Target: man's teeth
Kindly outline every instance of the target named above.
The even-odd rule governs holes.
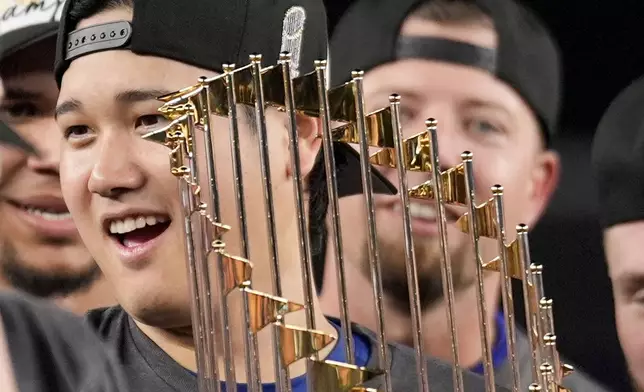
[[[425,204],[419,203],[411,202],[409,206],[410,214],[411,218],[430,219],[436,219],[437,215],[436,211],[433,206]],[[402,211],[400,204],[394,205],[394,210],[398,212]]]
[[[159,223],[167,222],[167,218],[163,217],[153,216],[140,216],[136,217],[130,217],[125,219],[112,221],[110,225],[110,234],[125,234],[134,231],[134,230],[143,228],[147,225],[148,226],[153,226]]]
[[[411,202],[410,205],[410,213],[411,217],[415,218],[430,219],[435,219],[437,215],[435,210],[432,206],[425,204]]]
[[[41,217],[46,220],[55,221],[62,220],[71,219],[71,214],[68,212],[61,213],[53,212],[32,207],[26,207],[26,211],[30,214]]]

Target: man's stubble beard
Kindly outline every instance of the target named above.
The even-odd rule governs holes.
[[[83,291],[87,289],[103,275],[98,266],[94,261],[90,259],[91,263],[84,270],[73,273],[65,272],[66,273],[43,271],[32,267],[23,261],[15,248],[7,240],[0,247],[2,251],[0,263],[0,272],[6,281],[15,289],[37,297],[46,298],[66,296],[79,291]]]
[[[414,250],[417,264],[419,293],[421,311],[426,311],[443,302],[444,297],[441,267],[442,253],[439,239],[413,236]],[[382,270],[383,290],[386,297],[398,304],[397,309],[402,314],[410,314],[411,309],[405,261],[405,254],[404,241],[392,241],[379,234],[378,247]],[[459,292],[475,283],[475,276],[472,272],[474,264],[468,257],[467,247],[461,247],[450,254],[454,291]],[[371,277],[371,271],[368,256],[368,244],[365,240],[362,264],[362,270],[366,277]]]

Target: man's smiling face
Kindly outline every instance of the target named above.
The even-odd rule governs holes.
[[[97,267],[80,238],[62,197],[59,175],[60,135],[54,119],[54,113],[58,92],[52,68],[55,41],[52,37],[1,60],[0,67],[6,93],[0,102],[0,119],[10,126],[24,139],[37,149],[38,155],[27,155],[15,149],[0,147],[0,165],[3,169],[0,184],[0,246],[2,250],[1,275],[14,287],[42,297],[69,293],[86,287],[99,276]]]
[[[94,53],[75,59],[64,74],[57,110],[57,122],[64,139],[61,157],[61,179],[65,200],[85,242],[106,276],[114,286],[120,304],[139,321],[165,328],[188,327],[190,323],[190,304],[184,245],[184,211],[180,202],[178,179],[171,174],[168,147],[141,138],[148,133],[168,124],[159,113],[159,96],[194,85],[201,76],[216,76],[211,72],[161,57],[137,55],[126,49]],[[248,119],[240,110],[239,130],[251,252],[254,258],[254,289],[271,291],[270,266],[267,261],[266,216],[264,204],[257,199],[263,192],[256,136]],[[278,234],[294,228],[293,186],[288,147],[287,116],[274,109],[267,109],[266,120]],[[219,220],[234,227],[226,237],[227,252],[240,255],[234,187],[236,181],[232,173],[228,118],[211,116],[211,122],[221,215]],[[319,149],[315,120],[298,117],[298,128],[305,139],[300,140],[302,171],[308,175]],[[81,22],[78,28],[114,21],[132,20],[131,9],[120,8],[102,12]],[[199,181],[203,185],[208,183],[206,164],[201,151]],[[206,186],[202,186],[202,201],[210,201]]]

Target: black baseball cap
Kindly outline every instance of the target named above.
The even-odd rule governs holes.
[[[294,75],[302,75],[314,71],[315,60],[326,59],[328,52],[328,39],[326,11],[322,0],[227,0],[223,1],[203,0],[134,0],[133,20],[92,26],[76,30],[78,21],[70,20],[70,9],[81,0],[69,0],[63,11],[58,38],[55,72],[59,85],[71,61],[81,56],[107,50],[129,50],[140,55],[150,55],[166,58],[221,73],[225,64],[234,63],[239,66],[247,64],[252,53],[261,53],[265,64],[276,64],[282,51],[288,51],[292,54]],[[360,162],[359,157],[353,148],[336,147],[335,156],[342,155],[338,162],[338,173],[343,175],[338,181],[339,195],[345,196],[362,192]],[[374,193],[396,193],[396,188],[372,167]]]
[[[5,0],[0,3],[0,15],[2,15],[2,20],[0,23],[0,60],[5,58],[16,52],[28,47],[44,39],[55,36],[58,30],[58,24],[65,0],[48,0],[35,2],[20,0]]]
[[[640,220],[644,220],[644,76],[636,80],[619,94],[610,105],[601,120],[593,140],[592,155],[592,168],[598,192],[599,214],[601,225],[605,228],[618,224]]]
[[[535,113],[541,124],[546,141],[550,141],[557,128],[561,96],[561,67],[558,47],[545,26],[532,12],[514,0],[465,0],[480,7],[493,21],[498,37],[498,47],[494,50],[445,39],[432,39],[400,36],[401,27],[408,16],[420,6],[432,0],[358,0],[347,11],[336,27],[331,41],[332,83],[336,86],[347,81],[353,69],[360,69],[366,72],[377,66],[405,58],[420,58],[458,63],[485,69],[516,90]]]

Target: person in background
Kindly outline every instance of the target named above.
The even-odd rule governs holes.
[[[26,154],[20,150],[3,148],[0,154],[2,177],[0,181],[0,288],[12,288],[40,297],[48,298],[76,313],[83,313],[90,309],[113,304],[114,298],[110,286],[102,277],[100,270],[82,242],[62,197],[59,174],[60,136],[54,117],[54,110],[58,96],[58,90],[53,73],[57,28],[64,1],[47,1],[33,2],[17,0],[8,0],[0,3],[0,13],[3,17],[0,27],[0,73],[6,92],[0,103],[0,119],[12,128],[36,150],[37,154]]]
[[[599,124],[593,140],[592,157],[592,168],[598,193],[600,220],[603,230],[604,248],[613,290],[617,332],[628,366],[632,378],[634,389],[638,392],[644,391],[644,263],[641,257],[644,231],[644,77],[640,77],[618,95],[606,111]]]
[[[337,26],[331,41],[332,75],[333,86],[345,83],[352,69],[364,69],[364,94],[368,112],[388,106],[390,93],[401,95],[401,119],[405,138],[425,131],[425,120],[435,118],[438,122],[438,142],[442,169],[459,165],[463,151],[472,151],[478,204],[492,198],[491,187],[498,183],[503,186],[508,243],[515,238],[514,226],[521,223],[533,226],[543,213],[558,183],[560,169],[559,156],[548,146],[557,129],[561,85],[559,52],[547,29],[532,12],[511,0],[436,0],[428,1],[408,0],[386,1],[358,0],[346,13]],[[441,274],[442,254],[434,201],[411,199],[412,232],[419,272],[419,284],[425,353],[452,361],[452,348]],[[413,346],[413,336],[405,262],[402,211],[399,196],[377,195],[374,201],[385,298],[385,325],[389,340]],[[448,243],[455,290],[455,318],[461,366],[483,374],[481,341],[476,296],[475,257],[469,236],[456,227],[455,220],[465,212],[465,208],[446,206]],[[341,225],[348,285],[349,313],[353,321],[375,329],[375,311],[363,301],[371,301],[371,285],[364,202],[360,195],[340,201]],[[484,275],[485,298],[488,312],[485,317],[491,331],[492,359],[496,382],[507,387],[513,384],[506,337],[507,324],[500,304],[501,274],[492,272]],[[340,315],[335,254],[332,247],[327,250],[325,264],[317,269],[322,305],[327,313]],[[526,390],[532,381],[530,364],[531,352],[525,332],[517,331],[517,349],[522,388]],[[573,391],[604,391],[602,387],[578,370],[565,379],[565,385]],[[481,244],[482,260],[491,260],[499,254],[496,240],[482,239]],[[409,187],[431,180],[431,173],[412,172],[408,176]],[[381,170],[393,184],[398,184],[397,170],[386,168]]]
[[[104,392],[128,392],[121,367],[115,357],[112,349],[106,347],[91,329],[74,315],[44,300],[22,293],[3,290],[0,294],[0,384],[3,392],[77,392],[81,391]],[[18,150],[25,154],[35,154],[34,148],[0,120],[0,148]],[[0,100],[4,94],[3,82],[0,78]]]

